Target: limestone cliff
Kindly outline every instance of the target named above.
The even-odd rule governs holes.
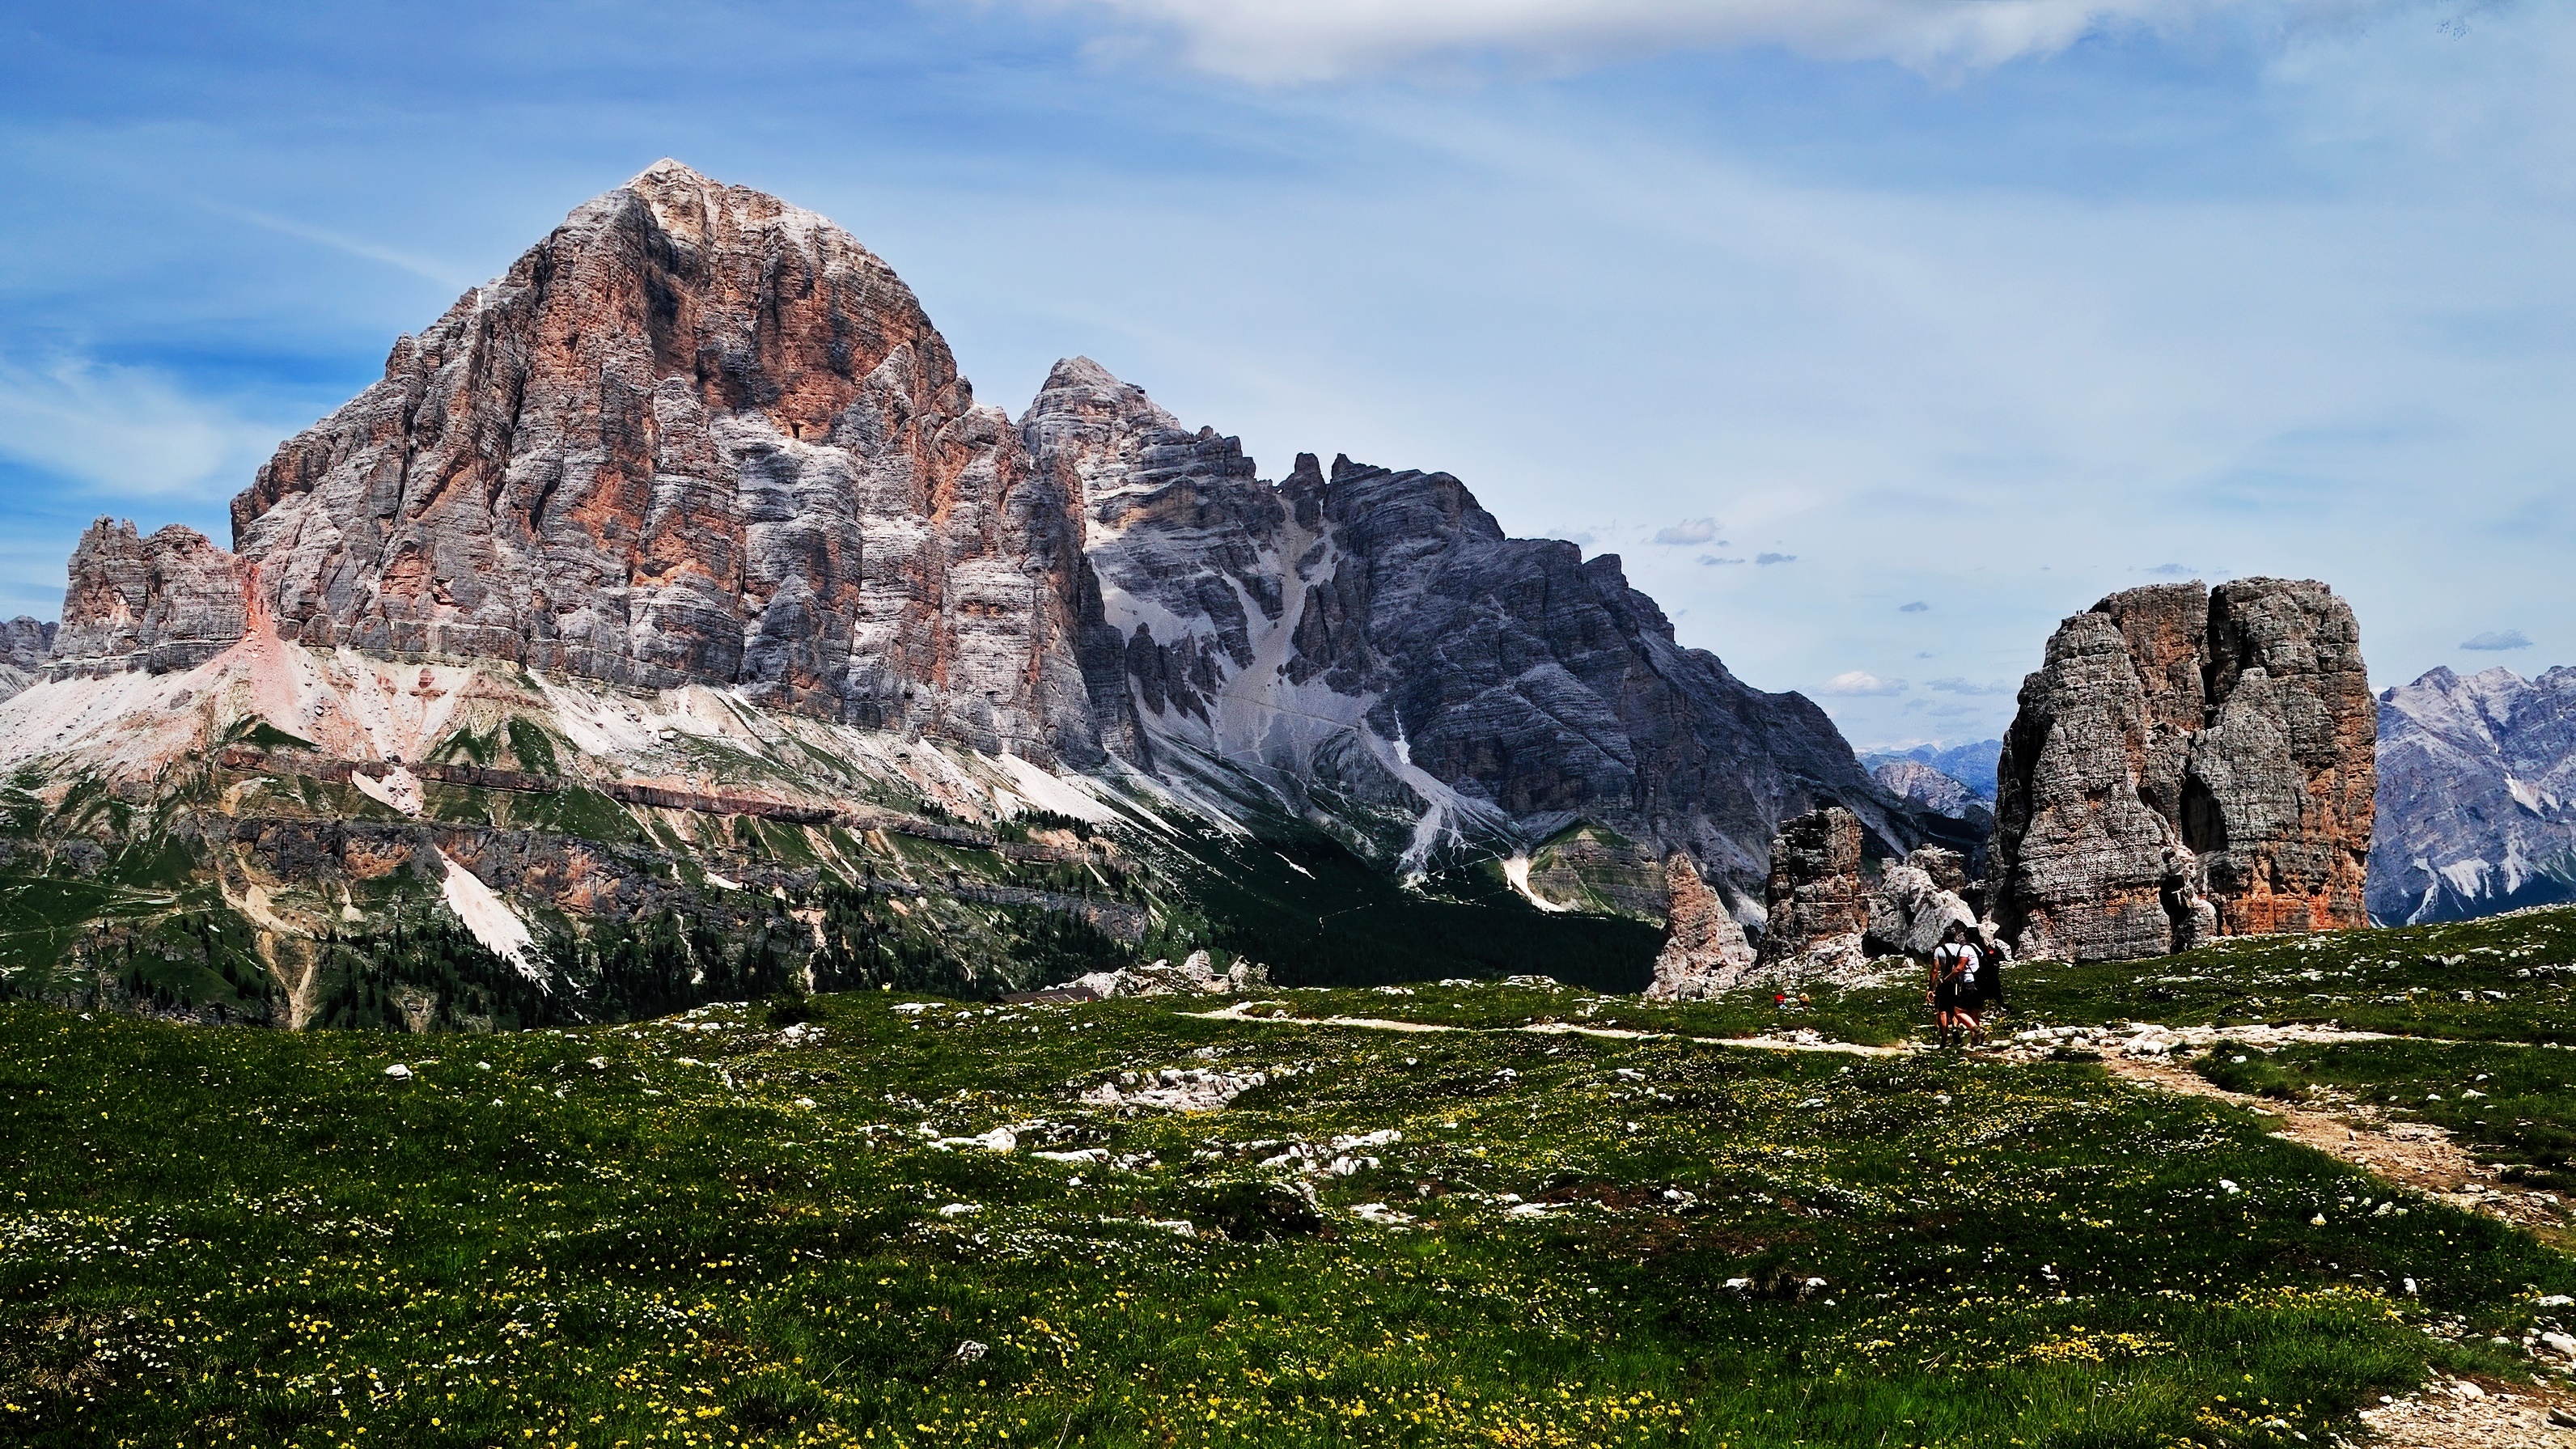
[[[943,340],[889,266],[822,218],[665,161],[578,211],[495,282],[470,292],[420,335],[395,344],[382,381],[280,449],[233,506],[237,552],[260,567],[261,588],[283,637],[381,654],[495,658],[630,686],[731,685],[774,707],[870,726],[931,731],[988,749],[1088,762],[1100,754],[1078,658],[1087,585],[1072,499],[1031,473],[1004,413],[976,405]]]
[[[1135,727],[1141,755],[1175,776],[1211,760],[1251,774],[1298,810],[1326,813],[1388,809],[1411,824],[1405,855],[1417,862],[1445,840],[1540,840],[1580,820],[1690,854],[1739,919],[1754,920],[1777,823],[1828,802],[1843,804],[1887,856],[1955,826],[1870,780],[1824,713],[1800,695],[1763,693],[1738,682],[1711,653],[1680,647],[1656,603],[1629,586],[1614,555],[1586,559],[1573,543],[1509,538],[1456,477],[1300,457],[1286,479],[1267,484],[1233,439],[1183,426],[1138,389],[1083,358],[1059,364],[1020,427],[1038,471],[1083,500],[1087,543],[1109,618],[1121,636],[1125,685],[1103,734]]]
[[[2323,584],[2256,578],[2207,589],[2196,583],[2127,590],[2066,621],[2050,640],[2043,668],[2024,681],[2017,717],[2004,742],[1992,849],[1996,918],[2021,955],[2083,960],[2133,959],[2185,948],[2216,934],[2319,930],[2367,924],[2362,895],[2373,813],[2375,721],[2352,611]]]
[[[236,558],[193,530],[173,524],[143,538],[132,524],[101,517],[84,532],[71,559],[62,621],[53,639],[49,667],[60,674],[98,674],[134,669],[162,672],[191,668],[223,652],[242,637],[246,619],[244,574]]]

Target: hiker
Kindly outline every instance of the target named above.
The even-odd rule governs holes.
[[[1954,922],[1932,954],[1930,989],[1926,992],[1945,1048],[1955,1039],[1962,1046],[1983,1040],[1983,1027],[1978,1017],[1980,952],[1968,942],[1966,929]]]
[[[1974,931],[1967,934],[1967,943],[1980,957],[1977,971],[1978,997],[1977,1008],[1981,1026],[2000,1017],[2005,1012],[2000,953],[1996,947],[1986,944]]]

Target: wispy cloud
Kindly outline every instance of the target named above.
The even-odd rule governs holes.
[[[1766,552],[1756,555],[1754,562],[1761,566],[1769,566],[1797,561],[1798,556],[1794,554]]]
[[[0,358],[0,456],[111,493],[160,497],[200,497],[239,487],[274,446],[279,430],[244,418],[219,403],[189,393],[158,371],[74,359],[29,367]]]
[[[1725,557],[1703,554],[1698,557],[1697,563],[1704,566],[1717,566],[1742,565],[1747,561],[1739,557]]]
[[[2011,686],[1997,683],[1982,683],[1957,677],[1946,677],[1927,681],[1924,687],[1930,690],[1962,696],[1988,696],[2009,694],[2015,692]]]
[[[1827,60],[1890,60],[1919,70],[1946,72],[1989,68],[2021,57],[2053,54],[2089,36],[2132,30],[2178,31],[2225,12],[2296,19],[2356,15],[2389,8],[2388,0],[1852,0],[1407,0],[1298,0],[1029,0],[1045,8],[1101,11],[1131,25],[1176,35],[1184,58],[1201,69],[1271,84],[1329,80],[1440,56],[1504,54],[1560,65],[1673,49],[1772,46]]]
[[[473,285],[479,280],[429,258],[312,224],[223,201],[201,198],[197,202],[203,209],[226,218],[389,266],[438,283],[462,289]]]
[[[1923,601],[1913,601],[1899,607],[1899,612],[1912,613],[1918,613],[1928,611],[1929,607],[1928,603]]]
[[[2482,632],[2462,642],[2459,646],[2462,650],[2479,651],[2508,651],[2532,647],[2532,642],[2521,629],[2506,629]]]
[[[1902,693],[1907,687],[1906,681],[1899,679],[1883,679],[1866,671],[1854,670],[1839,674],[1825,681],[1819,691],[1824,694],[1845,697],[1890,696]]]
[[[1711,517],[1685,521],[1659,529],[1652,537],[1652,542],[1661,545],[1701,545],[1716,541],[1721,530],[1716,520]]]
[[[2187,578],[2195,576],[2199,571],[2192,566],[2169,562],[2140,569],[2139,571],[2150,575],[2169,578]]]

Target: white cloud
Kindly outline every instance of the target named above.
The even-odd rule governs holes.
[[[1755,564],[1762,566],[1768,566],[1797,561],[1798,556],[1793,554],[1766,552],[1756,555]]]
[[[1820,688],[1821,693],[1836,696],[1889,696],[1903,692],[1907,686],[1904,680],[1886,680],[1859,669],[1839,674],[1826,681]]]
[[[1203,69],[1265,83],[1313,82],[1384,69],[1407,61],[1465,53],[1509,53],[1556,65],[1669,49],[1775,46],[1825,60],[1890,60],[1925,72],[1984,69],[2026,56],[2053,54],[2088,36],[2137,29],[2182,30],[2221,13],[2249,14],[2281,22],[2347,17],[2389,8],[2391,0],[1404,0],[1033,0],[1052,8],[1085,7],[1177,36],[1184,58]]]
[[[2521,629],[2508,629],[2497,631],[2486,631],[2462,642],[2459,647],[2464,650],[2477,651],[2507,651],[2532,647],[2532,642]]]
[[[1956,677],[1947,677],[1928,681],[1925,688],[1946,693],[1965,696],[1986,696],[2010,694],[2015,692],[2010,685],[1982,683]]]
[[[1720,525],[1712,518],[1699,518],[1664,527],[1653,535],[1652,542],[1661,545],[1701,545],[1717,540]]]
[[[114,493],[154,496],[198,496],[242,487],[276,444],[279,431],[242,418],[221,405],[187,393],[151,369],[68,360],[30,369],[0,358],[0,456]]]

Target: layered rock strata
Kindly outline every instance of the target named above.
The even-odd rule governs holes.
[[[2501,667],[2463,677],[2443,667],[2379,696],[2378,803],[2367,890],[2370,912],[2385,924],[2451,920],[2576,899],[2576,668],[2558,667],[2529,680]]]
[[[1456,477],[1301,458],[1283,481],[1265,482],[1233,438],[1184,428],[1143,393],[1082,358],[1060,363],[1022,419],[979,404],[914,296],[884,263],[822,218],[666,161],[581,208],[497,279],[391,350],[382,381],[282,447],[234,503],[232,554],[184,531],[97,527],[83,542],[52,667],[59,672],[187,668],[245,636],[400,660],[491,660],[633,688],[719,687],[770,708],[1089,769],[1121,758],[1216,812],[1298,814],[1415,871],[1500,846],[1513,855],[1587,821],[1637,845],[1642,864],[1684,850],[1736,919],[1755,922],[1777,823],[1830,802],[1853,812],[1877,855],[1977,832],[1879,786],[1814,703],[1748,688],[1708,652],[1679,647],[1670,623],[1608,557],[1561,542],[1508,538]]]
[[[1729,914],[1719,896],[1703,881],[1689,855],[1676,851],[1667,861],[1666,938],[1655,963],[1653,978],[1646,995],[1655,1000],[1696,1000],[1714,996],[1742,984],[1758,959],[1741,924]]]
[[[2127,960],[2184,949],[2217,935],[2320,930],[2367,924],[2362,895],[2373,814],[2375,720],[2352,612],[2325,584],[2254,578],[2207,589],[2196,583],[2127,590],[2064,622],[2049,643],[2044,667],[2026,679],[2002,755],[1992,852],[1997,924],[2021,955],[2078,960]]]
[[[27,686],[48,664],[57,625],[23,616],[0,623],[0,701],[12,697]]]
[[[95,675],[135,669],[163,672],[192,668],[223,652],[243,636],[248,615],[245,572],[239,560],[194,530],[173,524],[142,538],[132,523],[101,517],[83,533],[72,556],[61,624],[52,641],[50,669],[62,675]]]
[[[1846,806],[1885,855],[1955,827],[1870,780],[1827,717],[1804,697],[1751,690],[1707,652],[1680,647],[1658,606],[1628,585],[1616,555],[1586,559],[1573,543],[1509,538],[1456,477],[1300,457],[1285,480],[1265,484],[1232,438],[1184,427],[1143,392],[1084,359],[1058,365],[1020,426],[1028,453],[1056,488],[1084,499],[1087,547],[1120,651],[1139,755],[1170,774],[1216,759],[1259,780],[1294,810],[1327,815],[1386,810],[1410,822],[1407,861],[1483,832],[1536,841],[1580,820],[1689,854],[1738,919],[1753,920],[1777,822],[1830,801]],[[1104,738],[1126,727],[1104,716]]]
[[[1864,968],[1863,938],[1870,924],[1870,909],[1861,878],[1863,843],[1860,821],[1850,811],[1830,805],[1783,823],[1774,845],[1766,889],[1767,922],[1758,957],[1758,967],[1771,974],[1838,979]]]
[[[633,687],[733,686],[760,704],[873,727],[925,730],[991,750],[1088,764],[1101,756],[1080,662],[1091,592],[1074,500],[1031,473],[1006,414],[979,405],[912,293],[885,263],[822,218],[665,161],[576,212],[497,281],[470,292],[421,334],[396,343],[381,382],[283,446],[233,504],[235,543],[282,638],[385,655],[499,659]]]

